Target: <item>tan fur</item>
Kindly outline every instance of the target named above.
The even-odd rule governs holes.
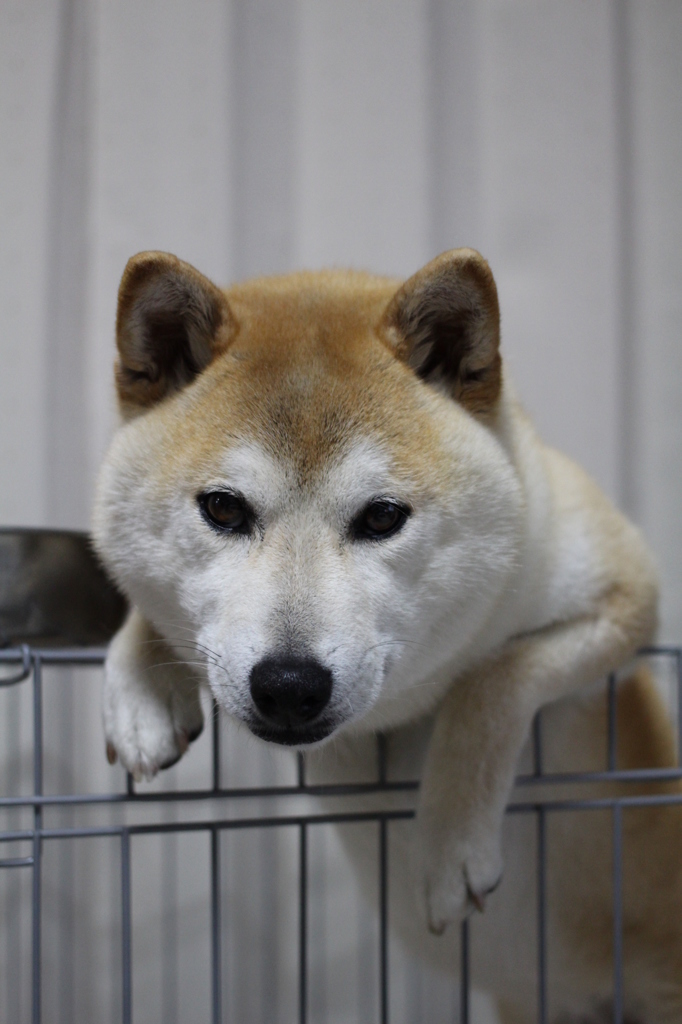
[[[407,365],[413,365],[413,348],[406,331],[417,330],[420,303],[424,305],[424,270],[396,291],[398,282],[352,271],[300,272],[280,277],[258,279],[224,290],[219,301],[215,286],[187,264],[161,253],[143,253],[129,261],[120,286],[117,336],[120,355],[117,377],[119,400],[125,413],[137,404],[145,409],[172,391],[164,374],[159,380],[141,381],[126,370],[140,373],[144,363],[131,340],[131,312],[144,301],[146,284],[163,269],[191,274],[190,284],[214,306],[215,338],[207,347],[207,363],[212,363],[196,405],[207,406],[205,389],[213,385],[217,400],[207,409],[215,420],[200,425],[193,435],[210,445],[213,429],[228,428],[232,422],[275,445],[293,430],[296,442],[288,447],[296,452],[305,471],[325,462],[334,443],[344,443],[352,427],[369,428],[399,447],[393,451],[417,472],[429,447],[434,408]],[[502,387],[498,327],[492,326],[483,359],[468,365],[466,351],[457,356],[469,374],[480,373],[483,377],[453,384],[453,391],[465,407],[479,414],[493,411]],[[468,287],[460,299],[470,311],[484,285],[493,286],[481,299],[486,317],[496,324],[499,313],[494,283],[487,264],[469,250],[460,250]],[[435,296],[450,265],[441,257],[432,264],[438,275]],[[391,419],[386,419],[386,396],[392,398]],[[463,313],[455,307],[454,317],[458,325]],[[343,435],[335,425],[343,423]],[[200,454],[192,448],[191,459]]]
[[[118,396],[125,416],[137,402],[143,409],[158,401],[159,389],[171,400],[158,410],[172,458],[160,469],[174,480],[184,464],[192,469],[198,464],[210,464],[218,438],[238,432],[240,437],[253,437],[280,454],[286,440],[286,454],[295,460],[299,483],[303,486],[356,429],[369,431],[391,446],[391,455],[423,488],[432,488],[434,477],[451,487],[454,468],[444,463],[433,432],[438,406],[405,363],[395,358],[385,337],[385,310],[398,282],[349,271],[328,271],[254,280],[225,290],[224,318],[230,329],[221,326],[208,368],[186,393],[167,388],[167,381],[132,383],[117,369]],[[121,283],[122,298],[118,316],[118,350],[127,353],[130,347],[126,329],[134,286],[139,287],[138,262],[147,273],[147,253],[130,261]],[[154,254],[153,271],[161,254]],[[126,354],[126,366],[134,360]]]

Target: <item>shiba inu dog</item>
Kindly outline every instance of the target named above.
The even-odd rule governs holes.
[[[320,775],[362,761],[369,736],[382,729],[399,758],[402,738],[415,727],[427,734],[416,828],[395,861],[405,867],[404,906],[396,925],[422,950],[451,964],[447,926],[483,904],[501,878],[503,817],[522,749],[537,709],[575,693],[626,662],[655,633],[657,580],[644,540],[577,466],[539,441],[502,372],[497,290],[487,262],[472,249],[445,252],[404,283],[354,272],[298,273],[219,289],[189,265],[166,253],[142,253],[129,260],[118,292],[116,385],[123,419],[100,473],[94,518],[95,547],[134,608],[111,646],[106,667],[104,721],[109,757],[144,778],[177,760],[203,728],[198,686],[207,684],[221,707],[263,740],[313,750]],[[549,862],[557,866],[551,926],[558,948],[581,951],[575,977],[567,952],[557,978],[557,1013],[608,998],[610,933],[604,926],[608,865],[602,824],[570,826]],[[645,876],[670,868],[668,899],[654,914],[642,895],[625,925],[634,939],[631,1010],[653,1020],[682,1020],[682,885],[661,840],[672,829],[670,814],[634,828],[635,862]],[[524,984],[515,899],[528,898],[529,853],[510,833],[499,913],[484,914],[489,982],[514,1019],[525,1019],[536,998]],[[629,715],[621,724],[623,750],[645,747],[656,764],[670,757],[671,738],[653,688],[641,674],[629,681]],[[564,767],[591,761],[600,706],[588,695],[549,713],[552,762]],[[641,845],[658,830],[660,859],[647,868]],[[583,905],[570,894],[569,878],[579,887]],[[589,913],[601,922],[592,935]]]

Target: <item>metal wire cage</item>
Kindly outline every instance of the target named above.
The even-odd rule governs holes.
[[[385,742],[378,736],[376,779],[351,784],[318,786],[308,783],[303,759],[298,757],[297,778],[271,785],[228,785],[222,764],[220,719],[214,714],[209,732],[211,784],[203,788],[139,791],[129,775],[119,792],[46,791],[44,775],[45,702],[49,670],[56,668],[76,674],[102,665],[105,652],[100,649],[33,649],[26,647],[0,650],[0,686],[4,691],[23,689],[25,700],[30,690],[31,747],[30,784],[0,795],[2,872],[27,872],[30,878],[30,1021],[39,1024],[45,1017],[46,994],[42,968],[44,941],[44,857],[48,847],[77,839],[98,837],[118,846],[119,875],[116,883],[120,912],[118,927],[119,1001],[116,1008],[124,1024],[132,1023],[134,971],[132,952],[134,932],[131,879],[134,845],[139,837],[201,832],[209,842],[208,870],[210,878],[210,1013],[213,1024],[230,1019],[226,1009],[223,915],[230,913],[221,884],[221,846],[227,833],[256,830],[286,830],[295,837],[296,875],[295,914],[296,1012],[299,1023],[313,1022],[310,1010],[310,839],[321,826],[359,824],[375,829],[378,882],[374,1009],[366,1017],[388,1024],[391,1019],[389,972],[389,864],[393,823],[413,817],[413,807],[380,806],[382,795],[401,793],[413,796],[417,782],[390,780],[387,774]],[[607,759],[602,771],[553,774],[544,771],[542,716],[536,718],[532,736],[533,770],[517,778],[518,786],[532,786],[532,800],[512,802],[508,814],[533,816],[536,823],[537,863],[536,977],[538,1023],[548,1022],[547,957],[547,874],[546,837],[548,816],[577,811],[605,810],[611,813],[613,879],[613,1022],[623,1024],[623,813],[627,808],[682,802],[682,794],[672,791],[578,799],[556,799],[558,784],[663,783],[682,778],[680,767],[617,769],[617,686],[613,677],[607,685]],[[678,745],[682,732],[682,647],[656,647],[641,653],[665,668],[677,692],[676,706]],[[461,982],[455,992],[452,1019],[468,1024],[471,1006],[469,922],[461,927]],[[349,809],[349,801],[375,795],[379,805],[374,809]],[[92,822],[92,812],[116,808],[116,821]],[[160,820],[154,811],[175,806],[175,820]],[[69,809],[70,821],[50,822],[51,813]],[[324,814],[309,798],[322,796],[326,799]],[[326,810],[336,797],[344,799],[340,810]]]

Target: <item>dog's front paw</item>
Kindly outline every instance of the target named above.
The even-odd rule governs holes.
[[[442,935],[448,925],[461,921],[474,910],[484,911],[486,897],[500,884],[503,868],[499,835],[492,833],[487,836],[467,837],[446,828],[427,828],[419,835],[421,859],[419,867],[420,902],[424,910],[428,928],[433,934]]]
[[[120,686],[118,680],[106,679],[104,700],[104,722],[107,757],[110,763],[116,763],[117,757],[137,781],[150,780],[160,771],[176,763],[203,729],[203,717],[196,687],[192,699],[180,699],[172,686],[160,686],[141,688],[134,685]]]
[[[158,771],[174,764],[203,730],[203,714],[199,698],[199,687],[188,668],[175,661],[165,645],[149,635],[149,626],[134,612],[112,642],[105,668],[103,715],[107,757],[111,764],[118,759],[136,780],[151,779]]]

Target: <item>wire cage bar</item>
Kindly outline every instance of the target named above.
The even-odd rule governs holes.
[[[298,1021],[309,1024],[310,878],[310,832],[320,825],[372,824],[377,830],[378,907],[377,1003],[379,1024],[390,1024],[389,871],[392,824],[414,817],[413,808],[394,808],[239,815],[231,811],[247,798],[353,797],[400,792],[414,793],[419,786],[415,780],[393,781],[388,778],[385,738],[377,737],[377,776],[374,781],[318,786],[307,781],[303,756],[298,755],[296,783],[231,787],[221,779],[220,727],[215,713],[211,731],[211,785],[205,788],[140,793],[129,775],[121,792],[93,793],[66,792],[44,793],[43,716],[44,667],[56,665],[73,669],[102,665],[106,652],[101,649],[33,649],[26,647],[0,650],[0,688],[27,686],[32,687],[32,793],[0,793],[0,812],[21,807],[32,815],[31,826],[0,830],[0,851],[5,844],[26,843],[30,854],[0,857],[0,869],[31,873],[31,1024],[42,1022],[42,863],[46,844],[77,838],[107,837],[120,843],[120,906],[121,1020],[126,1024],[134,1021],[131,886],[134,838],[142,836],[201,832],[208,836],[210,855],[210,947],[211,1011],[213,1024],[222,1024],[224,1017],[222,914],[229,911],[221,901],[221,843],[225,833],[243,830],[293,829],[297,835],[298,889],[297,955]],[[641,655],[670,663],[676,682],[677,767],[618,769],[617,680],[611,675],[606,687],[607,715],[606,762],[602,771],[549,773],[544,769],[542,713],[535,719],[531,737],[532,769],[517,778],[517,788],[533,787],[531,799],[512,802],[507,813],[531,815],[536,822],[536,864],[537,1024],[548,1024],[547,885],[547,826],[550,815],[596,809],[610,812],[612,821],[613,947],[613,1024],[623,1024],[623,814],[628,808],[682,803],[682,792],[640,793],[579,798],[544,797],[542,789],[573,784],[670,782],[682,778],[682,700],[682,647],[649,647]],[[74,824],[48,827],[44,812],[51,807],[91,808],[104,805],[147,806],[173,803],[180,808],[203,802],[230,810],[229,814],[118,824]],[[470,973],[471,947],[468,920],[461,927],[458,1023],[467,1024],[471,1018]]]

